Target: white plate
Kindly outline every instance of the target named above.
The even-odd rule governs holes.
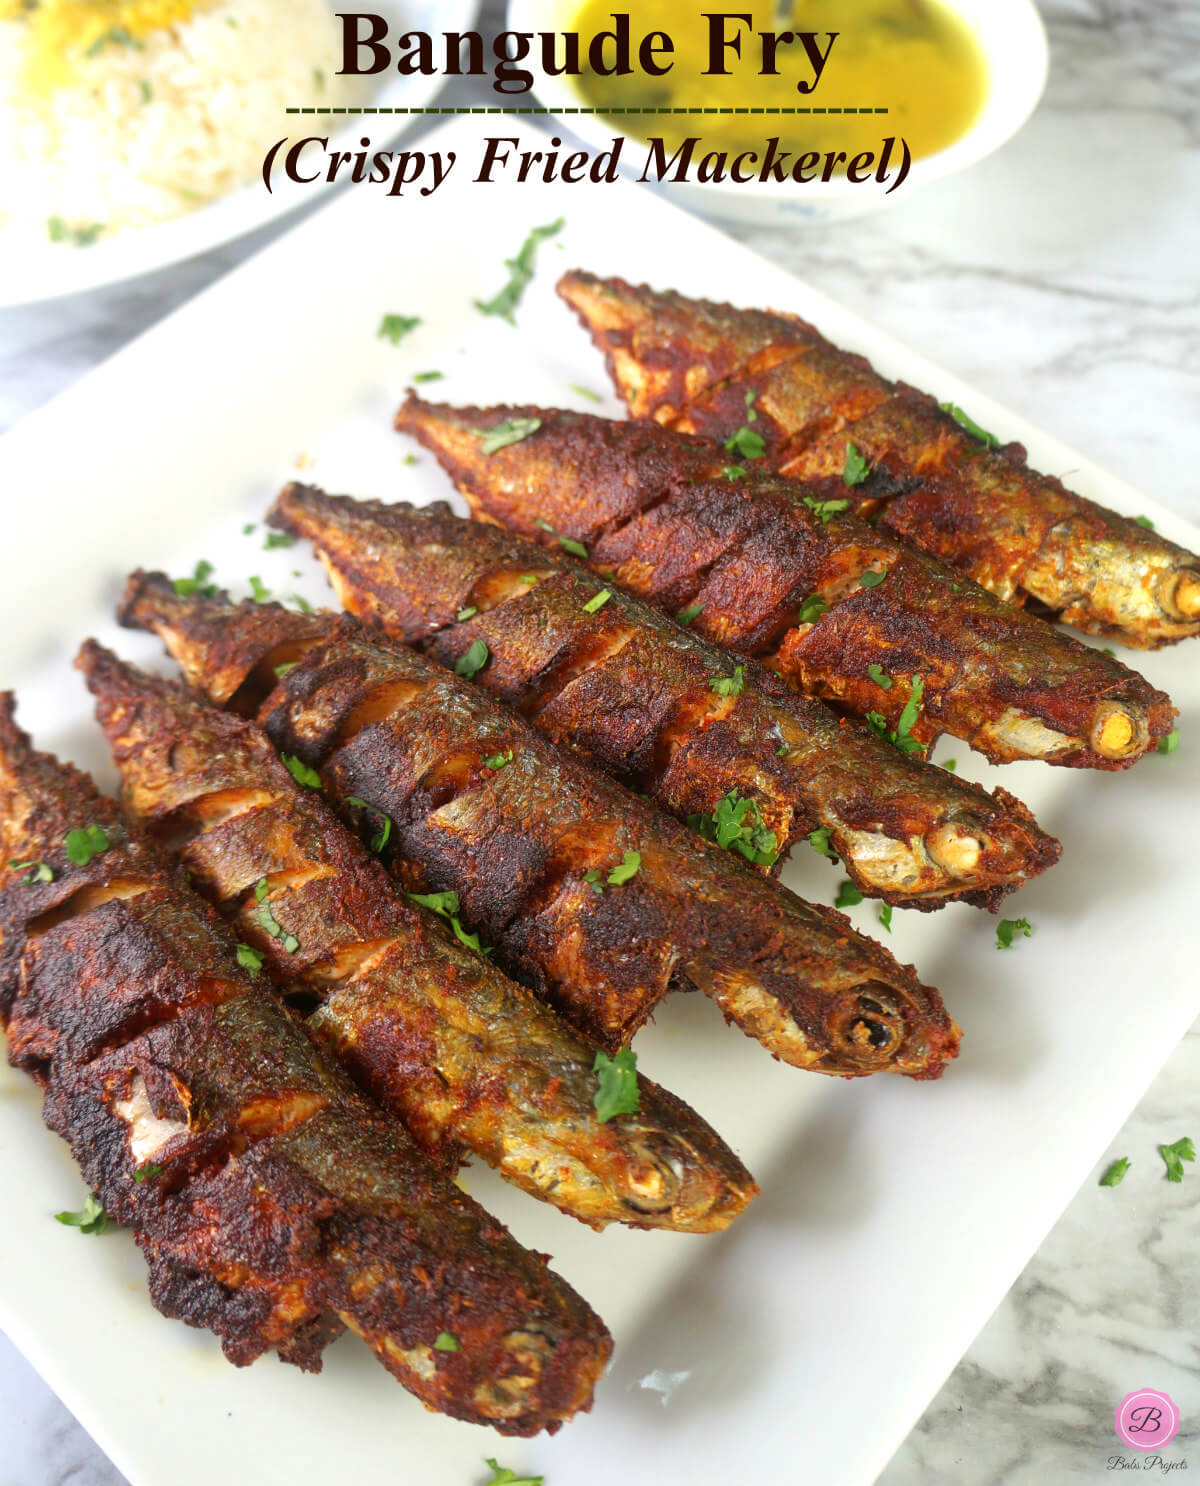
[[[961,905],[930,915],[897,912],[890,946],[940,988],[966,1033],[961,1059],[937,1085],[887,1078],[839,1083],[774,1064],[699,997],[675,997],[638,1044],[643,1066],[705,1113],[747,1160],[765,1189],[744,1219],[719,1238],[587,1230],[473,1169],[469,1187],[591,1299],[616,1334],[615,1362],[590,1414],[551,1439],[519,1443],[424,1412],[351,1340],[340,1341],[316,1379],[266,1359],[241,1373],[224,1364],[214,1341],[154,1313],[129,1236],[84,1237],[51,1219],[84,1195],[63,1146],[42,1128],[33,1087],[8,1070],[0,1078],[0,1146],[7,1186],[0,1232],[0,1322],[136,1486],[202,1486],[218,1478],[302,1486],[380,1478],[413,1486],[474,1486],[488,1477],[481,1457],[546,1475],[547,1486],[659,1486],[698,1480],[870,1483],[1009,1286],[1200,1007],[1200,991],[1182,934],[1195,917],[1191,891],[1200,685],[1193,654],[1182,647],[1139,662],[1182,706],[1184,746],[1117,776],[1026,766],[996,770],[952,747],[967,774],[1018,792],[1065,842],[1064,862],[1012,901],[1037,932],[1004,954],[994,949],[994,919]],[[240,594],[252,572],[280,592],[326,593],[309,559],[240,534],[305,455],[304,475],[339,491],[424,501],[449,494],[430,457],[406,466],[410,446],[389,431],[390,416],[412,374],[437,368],[447,399],[558,401],[584,406],[569,384],[605,387],[600,360],[552,290],[559,271],[570,265],[796,311],[893,374],[957,402],[1003,437],[1024,439],[1036,467],[1073,473],[1074,486],[1195,546],[1200,533],[979,393],[714,231],[634,186],[471,185],[483,125],[459,119],[428,142],[458,152],[456,173],[419,207],[399,206],[368,186],[350,190],[34,415],[0,443],[0,489],[7,494],[0,588],[7,598],[5,681],[20,686],[22,718],[41,742],[114,779],[70,659],[79,638],[94,631],[133,658],[156,659],[154,642],[115,630],[107,618],[124,573],[137,562],[183,572],[203,555]],[[516,329],[471,307],[496,290],[528,229],[564,214],[568,227],[546,245]],[[827,903],[839,876],[803,851],[786,880]],[[396,348],[375,338],[383,312],[422,314],[425,324]],[[666,1407],[644,1379],[684,1373]],[[506,122],[503,131],[535,149],[545,141]],[[874,905],[861,905],[857,922],[877,930]]]
[[[257,181],[180,217],[121,233],[84,248],[47,243],[35,256],[7,251],[0,233],[0,308],[46,300],[143,275],[236,238],[315,200],[313,192],[330,192],[341,188],[323,183],[308,185],[279,181],[271,194]],[[393,29],[441,30],[469,28],[479,0],[379,0],[372,9],[387,18]],[[333,126],[333,120],[281,115],[278,136],[330,132],[330,149],[357,149],[364,124],[378,149],[409,125],[405,116],[353,119]],[[392,73],[369,99],[371,106],[419,108],[429,104],[444,82],[441,74],[402,77]],[[262,142],[264,156],[276,136]]]

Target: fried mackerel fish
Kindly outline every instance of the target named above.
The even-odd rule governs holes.
[[[79,658],[121,773],[126,806],[175,849],[195,888],[218,907],[275,978],[299,989],[310,1029],[383,1106],[399,1114],[427,1153],[452,1169],[466,1152],[482,1158],[523,1189],[598,1228],[611,1222],[709,1233],[727,1227],[758,1189],[725,1143],[686,1104],[642,1078],[638,1111],[600,1123],[595,1115],[595,1049],[578,1039],[562,1020],[473,951],[453,941],[432,914],[407,902],[386,873],[322,801],[305,769],[293,766],[305,784],[297,783],[259,727],[203,704],[175,684],[143,674],[90,641]]]
[[[859,891],[899,904],[933,909],[957,898],[994,908],[1008,892],[1058,858],[1059,843],[1040,831],[1024,806],[1000,790],[996,796],[894,749],[877,735],[792,692],[773,673],[749,662],[738,694],[717,694],[711,684],[728,670],[723,652],[616,588],[602,588],[585,568],[496,527],[458,518],[444,504],[423,508],[329,496],[313,487],[292,484],[277,500],[270,523],[313,543],[345,608],[455,669],[479,642],[490,657],[476,678],[487,690],[529,718],[556,742],[565,743],[701,831],[713,836],[765,870],[777,870],[790,844],[811,837],[840,856]]]
[[[1200,558],[1157,534],[1148,523],[1120,516],[1027,467],[1021,445],[1002,445],[959,409],[878,375],[864,358],[840,350],[799,317],[700,300],[571,271],[560,280],[559,289],[605,354],[611,376],[633,415],[722,442],[748,423],[762,440],[770,467],[814,484],[829,498],[849,498],[860,515],[876,517],[880,527],[952,565],[1006,601],[1024,602],[1083,631],[1138,648],[1156,648],[1200,633]]]
[[[274,746],[318,771],[327,798],[350,817],[393,823],[381,854],[408,888],[446,895],[454,915],[495,948],[496,958],[610,1050],[628,1042],[669,989],[699,988],[774,1055],[799,1067],[852,1077],[884,1070],[933,1079],[956,1052],[959,1034],[937,995],[873,941],[855,933],[843,915],[804,903],[732,855],[700,839],[649,803],[559,751],[520,717],[433,662],[346,617],[293,614],[279,607],[173,594],[169,584],[141,584],[122,606],[123,621],[158,632],[193,688],[239,711],[254,707]],[[310,648],[276,681],[277,656],[302,642]]]
[[[642,422],[627,423],[533,407],[458,408],[429,404],[410,394],[395,422],[433,451],[478,515],[549,543],[573,542],[595,569],[667,613],[695,609],[694,629],[743,654],[759,656],[797,687],[867,721],[905,749],[924,747],[947,731],[999,763],[1031,758],[1065,766],[1117,769],[1133,764],[1169,731],[1175,714],[1168,698],[1119,662],[1064,635],[868,524],[798,482],[736,464],[710,443]]]
[[[0,1005],[13,1065],[24,1069],[44,1088],[43,1118],[64,1138],[106,1213],[132,1227],[148,1262],[150,1295],[160,1311],[216,1333],[229,1360],[244,1366],[269,1349],[303,1368],[319,1370],[322,1349],[344,1325],[358,1333],[388,1370],[428,1407],[514,1435],[553,1429],[590,1402],[612,1341],[586,1303],[424,1158],[398,1124],[361,1098],[322,1059],[282,1006],[240,966],[234,942],[213,910],[191,894],[154,845],[79,771],[35,750],[14,723],[12,696],[0,696]]]

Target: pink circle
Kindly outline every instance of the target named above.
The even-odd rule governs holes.
[[[1159,1390],[1144,1388],[1127,1394],[1115,1410],[1115,1431],[1125,1445],[1148,1452],[1161,1449],[1170,1442],[1178,1431],[1180,1423],[1179,1412],[1169,1395]]]

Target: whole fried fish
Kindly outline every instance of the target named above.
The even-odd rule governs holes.
[[[544,540],[547,545],[576,544],[594,568],[666,612],[696,609],[695,629],[739,652],[760,657],[800,688],[866,720],[900,747],[915,750],[948,731],[998,763],[1030,758],[1073,767],[1117,769],[1131,765],[1169,732],[1175,712],[1167,697],[1115,660],[1064,635],[863,521],[799,483],[728,462],[730,456],[707,442],[645,423],[627,423],[534,407],[457,408],[429,404],[410,394],[395,423],[432,449],[476,514]]]
[[[1200,633],[1200,558],[1156,533],[1149,521],[1125,518],[1067,489],[1060,480],[1029,470],[1020,444],[1003,445],[954,406],[879,376],[864,358],[839,350],[803,319],[779,313],[748,310],[571,271],[560,280],[559,291],[604,352],[613,381],[633,415],[722,443],[752,418],[770,468],[808,482],[827,498],[849,498],[860,515],[876,517],[880,528],[935,556],[1009,602],[1033,600],[1042,611],[1088,633],[1138,648],[1156,648]]]
[[[229,1359],[244,1365],[271,1348],[287,1361],[318,1371],[322,1348],[345,1325],[357,1332],[398,1380],[430,1408],[520,1436],[555,1428],[589,1402],[612,1348],[606,1329],[579,1297],[426,1160],[397,1124],[363,1100],[324,1062],[283,1007],[239,963],[234,942],[213,910],[192,895],[150,841],[80,772],[34,749],[14,721],[12,696],[0,696],[0,864],[0,1014],[9,1035],[9,1059],[43,1086],[45,1122],[65,1139],[107,1214],[133,1228],[149,1264],[151,1297],[162,1312],[216,1332]],[[457,1350],[438,1347],[444,1333],[454,1338]]]
[[[783,1061],[848,1077],[888,1070],[931,1079],[956,1052],[959,1034],[937,995],[837,913],[807,904],[605,777],[594,774],[481,691],[423,657],[350,619],[324,616],[324,641],[311,639],[313,619],[273,606],[176,595],[166,581],[134,583],[120,612],[123,622],[157,631],[193,687],[244,712],[254,707],[274,745],[318,772],[327,798],[350,817],[393,822],[382,854],[409,888],[453,896],[453,911],[515,971],[591,1036],[613,1050],[629,1040],[669,989],[697,987],[714,999],[726,1015]],[[276,681],[274,655],[304,635],[311,648]]]
[[[638,1112],[600,1123],[595,1115],[595,1052],[537,999],[445,933],[432,914],[407,902],[382,867],[328,809],[302,768],[299,785],[254,723],[207,706],[174,684],[141,673],[90,641],[79,658],[122,775],[126,805],[175,848],[195,887],[234,921],[239,936],[280,980],[301,987],[312,1008],[306,1022],[383,1106],[397,1111],[428,1154],[452,1168],[466,1151],[483,1158],[519,1187],[598,1228],[613,1222],[707,1233],[726,1227],[758,1189],[721,1138],[683,1102],[640,1077]]]
[[[424,508],[332,497],[312,487],[292,484],[277,499],[270,523],[313,542],[345,607],[453,669],[479,640],[491,656],[477,680],[557,741],[565,743],[700,830],[733,835],[733,848],[767,871],[778,867],[789,845],[814,835],[840,856],[859,891],[902,905],[933,909],[957,898],[995,908],[1006,893],[1056,860],[1060,849],[1019,802],[1001,791],[996,796],[894,749],[867,728],[836,718],[824,707],[790,691],[774,674],[750,662],[738,696],[718,696],[708,684],[727,667],[721,651],[618,589],[602,588],[585,568],[498,528],[456,517],[445,504]]]

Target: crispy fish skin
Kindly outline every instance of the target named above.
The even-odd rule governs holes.
[[[477,515],[552,543],[563,537],[584,543],[593,567],[667,613],[702,604],[694,627],[716,642],[762,659],[799,688],[855,716],[873,715],[894,732],[919,675],[924,703],[909,736],[925,746],[947,731],[998,763],[1033,758],[1068,767],[1128,768],[1170,730],[1175,712],[1167,697],[1120,663],[1067,637],[847,512],[829,510],[800,483],[749,469],[734,479],[723,473],[728,456],[707,442],[647,423],[625,423],[536,407],[458,408],[429,404],[410,394],[395,422],[433,451]],[[535,433],[485,456],[479,432],[518,417],[539,420]],[[799,620],[803,605],[816,597],[828,607],[811,623]]]
[[[151,1296],[165,1312],[216,1332],[230,1360],[243,1365],[273,1347],[286,1360],[317,1370],[323,1345],[344,1325],[358,1332],[393,1375],[430,1408],[516,1435],[554,1429],[589,1402],[612,1341],[586,1303],[423,1158],[398,1125],[356,1095],[322,1059],[282,1006],[239,967],[231,938],[213,910],[190,894],[150,841],[80,772],[34,749],[14,722],[12,696],[0,697],[0,862],[45,862],[53,879],[39,882],[16,866],[0,867],[0,1010],[9,1035],[9,1059],[43,1086],[45,1122],[66,1139],[87,1181],[111,1216],[132,1224],[149,1263]],[[67,859],[66,833],[99,826],[109,845],[81,866]],[[441,1353],[434,1345],[442,1330],[453,1333],[463,1350]]]
[[[886,1071],[933,1079],[956,1053],[959,1034],[937,995],[877,944],[852,930],[843,915],[805,903],[612,782],[558,751],[519,717],[425,658],[350,619],[329,617],[328,643],[310,650],[261,703],[259,719],[276,746],[320,771],[326,797],[342,811],[353,795],[395,823],[384,855],[407,887],[458,893],[462,918],[495,947],[497,958],[609,1049],[627,1043],[668,990],[695,986],[774,1055],[797,1066],[850,1077]],[[124,622],[156,630],[196,688],[204,685],[203,640],[222,615],[232,637],[252,606],[143,590],[122,608]],[[264,661],[251,624],[242,663],[244,676],[261,675]],[[631,851],[639,854],[637,869],[624,883],[606,881]],[[258,696],[243,688],[243,707]]]
[[[306,1023],[381,1104],[399,1114],[423,1148],[441,1164],[456,1166],[464,1149],[486,1160],[517,1185],[599,1229],[609,1222],[710,1233],[727,1227],[758,1189],[727,1145],[686,1104],[641,1077],[639,1111],[600,1124],[595,1115],[594,1051],[527,991],[509,981],[482,958],[450,939],[431,914],[406,902],[387,874],[312,790],[298,786],[261,730],[247,720],[200,703],[177,685],[143,674],[90,641],[79,659],[122,774],[126,805],[161,836],[179,838],[177,853],[197,889],[234,922],[239,937],[265,957],[273,975],[320,999]],[[267,882],[268,923],[254,887]]]
[[[344,607],[453,669],[476,640],[487,644],[491,660],[477,678],[490,693],[520,711],[556,742],[571,746],[626,784],[648,794],[678,818],[710,817],[728,794],[753,802],[782,859],[788,846],[823,828],[859,890],[895,904],[932,909],[958,899],[994,909],[1008,892],[1058,859],[1060,847],[1010,795],[995,796],[899,752],[875,734],[790,691],[774,674],[751,662],[740,695],[720,698],[708,684],[727,667],[716,648],[620,590],[602,590],[589,572],[497,527],[458,518],[444,503],[424,508],[332,497],[312,487],[292,484],[278,498],[269,523],[313,542]]]
[[[1005,601],[1032,600],[1066,624],[1138,649],[1157,648],[1200,633],[1200,558],[1147,528],[1067,489],[1060,480],[1029,470],[1022,445],[983,449],[931,396],[879,376],[864,358],[840,350],[799,317],[734,307],[571,271],[560,280],[559,291],[604,353],[614,382],[633,415],[722,442],[746,421],[749,394],[771,468],[824,488],[826,496],[853,497],[861,515],[877,515],[880,527],[962,571]],[[872,467],[866,482],[851,490],[842,479],[849,442]]]

